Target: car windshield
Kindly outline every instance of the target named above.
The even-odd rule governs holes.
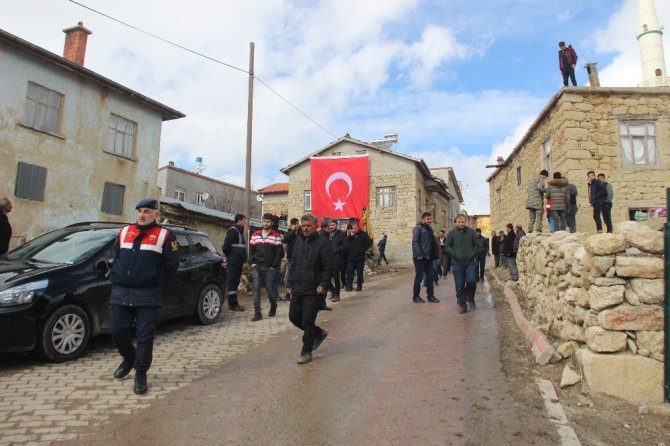
[[[86,260],[116,236],[119,230],[112,228],[101,228],[79,230],[72,228],[64,228],[34,239],[9,253],[5,259],[10,260],[30,260],[42,262],[64,264],[74,264]]]

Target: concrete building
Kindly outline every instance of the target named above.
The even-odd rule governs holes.
[[[512,152],[488,178],[492,224],[493,228],[501,228],[507,223],[521,223],[526,229],[529,212],[525,209],[528,181],[543,169],[552,172],[559,171],[578,187],[577,231],[596,233],[589,202],[586,181],[588,171],[605,174],[614,189],[612,217],[614,223],[626,220],[649,220],[649,224],[660,223],[652,221],[655,209],[665,207],[665,189],[670,186],[670,88],[599,88],[562,88],[547,104],[526,134]]]
[[[80,21],[78,26],[66,29],[65,57],[61,57],[0,29],[0,65],[2,69],[2,88],[0,94],[0,183],[0,195],[7,195],[15,204],[10,217],[16,238],[12,241],[11,247],[46,232],[79,221],[129,221],[134,219],[134,204],[143,197],[159,197],[155,182],[158,165],[162,122],[185,117],[181,113],[83,67],[87,37],[90,33]]]
[[[455,192],[449,189],[448,183],[433,174],[423,160],[391,150],[388,144],[378,144],[363,142],[347,135],[280,170],[289,176],[288,189],[288,217],[299,217],[311,210],[311,182],[310,157],[327,156],[342,156],[368,154],[369,163],[369,198],[368,215],[370,234],[374,239],[378,239],[382,233],[387,233],[388,237],[386,253],[391,261],[402,262],[411,262],[411,247],[412,229],[420,219],[421,213],[427,210],[434,214],[434,230],[448,227],[454,201],[460,200]]]
[[[158,169],[157,184],[162,196],[231,214],[244,213],[244,195],[245,188],[196,173],[175,166],[173,162],[169,162],[169,164]],[[261,204],[258,192],[251,190],[251,218],[260,219],[261,215]]]
[[[268,212],[279,217],[280,219],[280,224],[287,224],[288,212],[288,201],[289,183],[275,183],[258,190],[262,197],[262,212],[263,214]]]

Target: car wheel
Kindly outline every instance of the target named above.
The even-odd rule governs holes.
[[[221,313],[221,309],[223,301],[223,295],[221,290],[217,285],[210,284],[203,288],[199,297],[195,313],[197,322],[204,325],[212,324],[219,320]]]
[[[57,309],[49,315],[45,322],[39,337],[37,348],[39,354],[45,359],[54,362],[62,362],[71,360],[81,356],[86,347],[89,340],[91,331],[89,318],[85,311],[79,307],[74,305],[67,305]]]

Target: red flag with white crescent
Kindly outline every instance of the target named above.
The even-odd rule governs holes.
[[[358,218],[362,222],[363,208],[369,208],[369,160],[368,155],[356,155],[354,156],[317,157],[310,158],[311,176],[311,194],[312,214],[318,217],[328,216],[334,219]]]

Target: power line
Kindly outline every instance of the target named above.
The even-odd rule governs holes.
[[[324,127],[280,94],[267,83],[257,76],[244,69],[235,66],[222,61],[169,40],[142,29],[90,7],[74,0],[67,0],[70,2],[113,21],[156,39],[185,51],[240,72],[251,75],[283,101],[304,117],[313,123],[318,127],[336,139],[338,137]]]

